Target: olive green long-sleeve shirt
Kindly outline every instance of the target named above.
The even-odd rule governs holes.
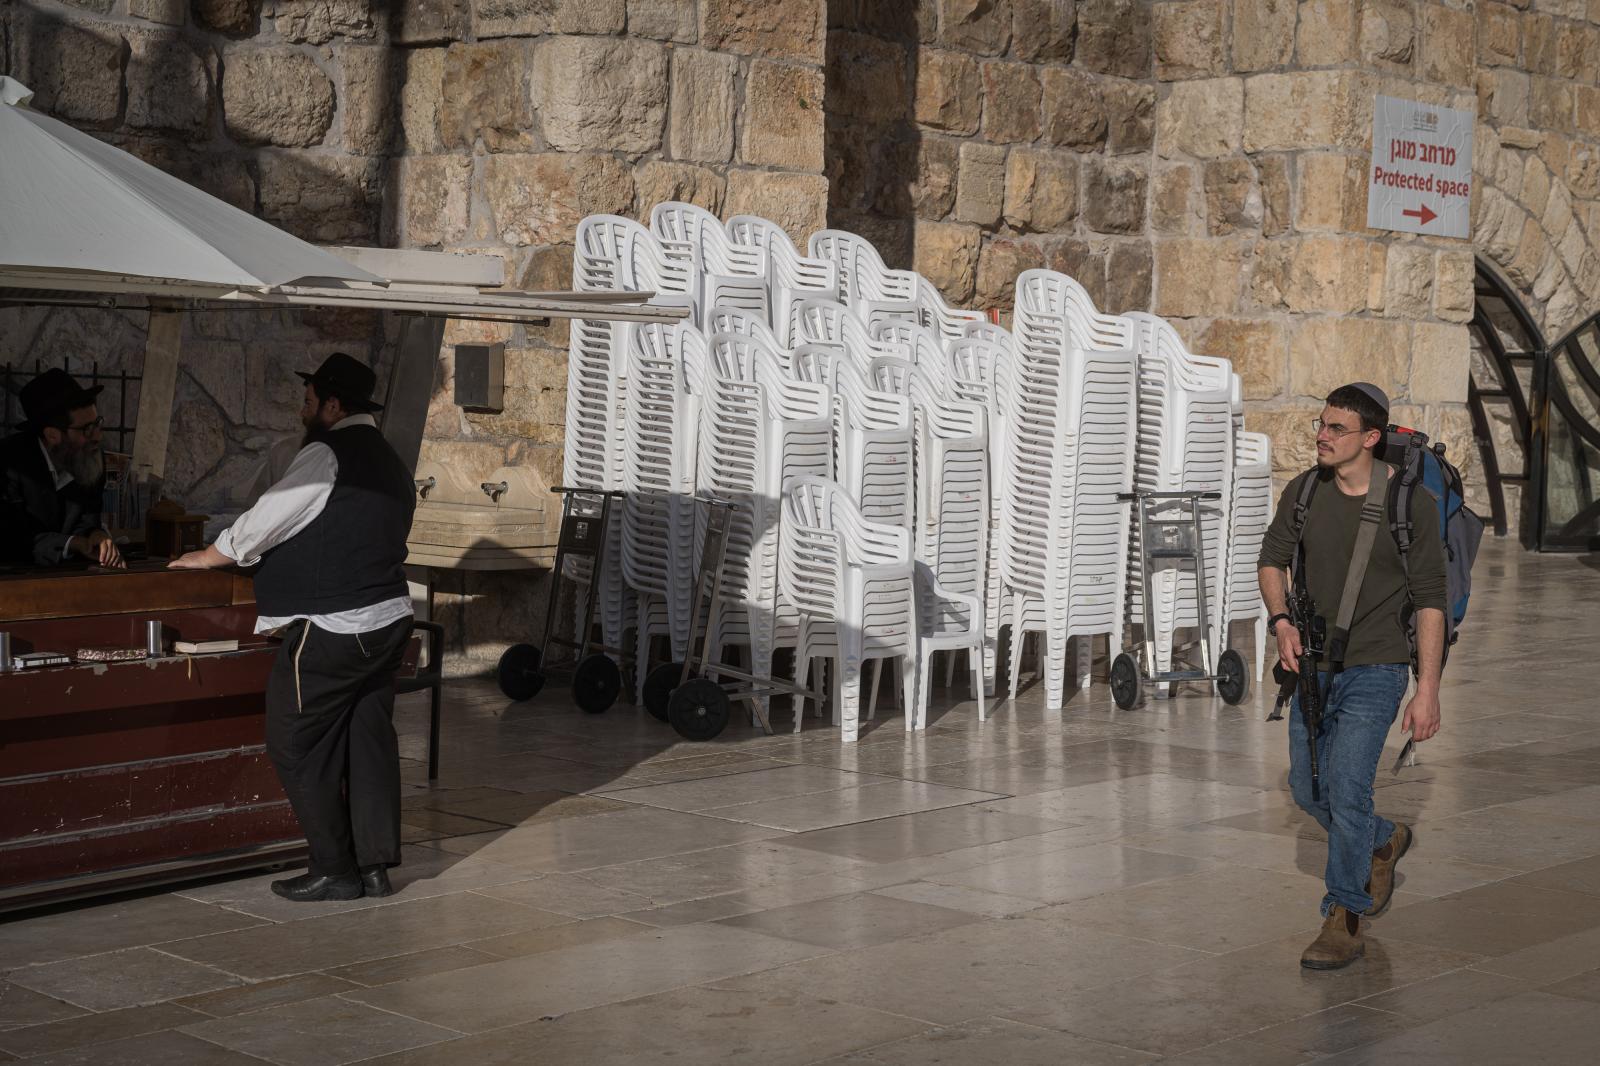
[[[1310,506],[1303,535],[1308,591],[1331,631],[1339,609],[1365,497],[1343,494],[1330,471],[1310,471],[1293,479],[1283,493],[1274,518],[1264,538],[1258,566],[1289,568],[1296,554],[1292,513],[1304,477],[1322,477]],[[1358,599],[1345,660],[1345,666],[1410,662],[1410,652],[1402,613],[1407,603],[1408,569],[1389,530],[1386,492],[1385,509]],[[1410,600],[1414,609],[1446,609],[1446,582],[1436,503],[1419,484],[1411,498],[1411,515],[1414,531],[1409,557]]]

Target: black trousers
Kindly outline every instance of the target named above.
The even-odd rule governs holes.
[[[400,856],[400,777],[397,740],[393,726],[394,680],[410,634],[411,620],[408,616],[380,629],[353,635],[335,634],[302,620],[288,626],[266,689],[266,748],[310,846],[310,873],[329,876],[355,872],[358,867],[399,864]]]

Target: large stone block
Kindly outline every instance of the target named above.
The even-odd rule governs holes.
[[[935,137],[920,137],[915,144],[915,165],[908,193],[913,212],[918,218],[941,219],[955,207],[959,164],[960,142],[952,139]]]
[[[1244,247],[1235,240],[1170,239],[1156,243],[1156,291],[1153,311],[1159,315],[1177,317],[1210,317],[1232,314],[1238,305]]]
[[[535,117],[529,82],[532,63],[532,45],[519,39],[452,45],[445,54],[438,112],[441,138],[445,148],[472,149],[480,138],[488,151],[526,151],[535,147],[534,128]]]
[[[698,14],[696,0],[627,0],[627,29],[630,35],[680,43],[694,43],[698,37]]]
[[[302,151],[262,151],[256,157],[261,217],[312,243],[372,244],[378,236],[378,208],[382,195],[382,175],[380,161],[369,157],[339,156]]]
[[[1106,280],[1107,264],[1110,257],[1109,243],[1103,239],[1091,240],[1076,238],[1061,238],[1045,242],[1046,264],[1048,268],[1071,277],[1081,285],[1097,308],[1107,305],[1109,299]]]
[[[1357,0],[1310,0],[1300,5],[1300,16],[1295,38],[1297,62],[1301,67],[1328,66],[1357,60],[1358,55],[1356,44],[1357,16]]]
[[[1288,231],[1291,220],[1291,187],[1288,157],[1283,155],[1270,155],[1258,158],[1257,162],[1264,209],[1262,232],[1264,236],[1272,237]]]
[[[391,65],[401,62],[386,49],[375,45],[353,45],[335,48],[339,81],[337,93],[338,113],[341,127],[340,142],[348,152],[361,155],[378,155],[387,153],[394,128],[395,109],[390,106]]]
[[[202,27],[233,35],[244,35],[255,32],[260,19],[257,0],[193,0],[192,9],[196,23]]]
[[[726,215],[747,214],[762,215],[779,224],[799,247],[804,248],[811,234],[827,225],[827,180],[823,175],[731,169],[727,177]]]
[[[1305,318],[1296,321],[1290,343],[1290,393],[1318,403],[1336,388],[1352,381],[1370,381],[1394,396],[1403,395],[1409,362],[1409,328],[1406,322],[1383,319],[1365,319],[1338,316]]]
[[[1012,53],[1016,58],[1030,62],[1070,62],[1073,57],[1077,33],[1076,0],[1012,0],[1013,18]]]
[[[1296,227],[1303,231],[1326,230],[1345,232],[1363,226],[1365,221],[1365,190],[1366,172],[1364,160],[1336,153],[1308,152],[1298,158],[1298,187]]]
[[[132,17],[166,25],[181,26],[186,22],[188,6],[187,0],[129,0],[128,13]]]
[[[1111,234],[1128,234],[1144,232],[1148,183],[1148,166],[1144,163],[1112,159],[1100,156],[1089,156],[1084,161],[1083,186],[1083,217],[1089,227],[1097,232]]]
[[[243,211],[255,213],[256,189],[253,178],[240,159],[233,154],[218,151],[204,145],[193,148],[171,138],[139,137],[118,145],[143,161],[194,186]]]
[[[1366,61],[1408,68],[1416,52],[1416,29],[1415,18],[1409,6],[1377,0],[1362,4],[1360,23],[1359,43],[1363,57]]]
[[[999,219],[1004,209],[1006,187],[1006,148],[1001,146],[970,142],[960,147],[959,179],[955,215],[958,220],[992,227]]]
[[[1224,18],[1223,0],[1181,0],[1181,2],[1157,5],[1154,9],[1154,52],[1156,77],[1164,81],[1211,77],[1226,73]]]
[[[34,91],[33,109],[79,126],[108,127],[116,125],[122,108],[123,70],[128,48],[120,35],[107,25],[85,26],[44,17],[40,13],[18,10],[12,27],[11,74]]]
[[[196,45],[168,30],[131,30],[126,34],[130,50],[126,75],[127,97],[125,124],[136,128],[171,131],[192,139],[205,139],[210,133],[215,98],[216,58],[210,47]],[[278,140],[271,143],[316,144],[328,127],[332,111],[332,86],[319,72],[306,90],[313,95],[324,94],[298,114],[306,118],[309,130],[321,124],[313,141]]]
[[[399,201],[398,238],[401,245],[407,247],[440,247],[463,241],[467,237],[473,160],[467,155],[408,155],[395,160],[392,166],[393,180]]]
[[[978,130],[983,104],[982,80],[978,63],[971,57],[961,53],[931,49],[919,51],[915,85],[914,113],[917,122],[925,126],[957,133],[970,134]]]
[[[1071,153],[1016,147],[1007,157],[1004,217],[1008,225],[1020,231],[1030,230],[1048,232],[1067,229],[1078,214],[1078,157]]]
[[[1151,72],[1152,46],[1151,5],[1144,0],[1078,0],[1078,36],[1076,50],[1076,63],[1085,69],[1130,78],[1147,78]]]
[[[1107,150],[1113,153],[1148,152],[1154,142],[1156,91],[1152,85],[1113,79],[1103,86],[1104,106],[1107,118]]]
[[[985,55],[996,55],[1005,51],[1011,40],[1012,30],[1011,0],[939,0],[943,42],[950,47]]]
[[[1208,162],[1204,170],[1208,232],[1213,236],[1225,236],[1244,231],[1248,232],[1258,230],[1263,220],[1263,201],[1255,167],[1246,158]]]
[[[468,22],[467,0],[407,0],[388,19],[391,38],[395,43],[410,45],[442,43],[462,39]]]
[[[1244,107],[1244,147],[1248,152],[1307,148],[1318,149],[1334,146],[1360,150],[1369,138],[1376,86],[1375,78],[1365,72],[1341,70],[1256,75],[1246,80]]]
[[[982,133],[988,140],[1001,143],[1031,143],[1041,135],[1041,85],[1033,65],[995,60],[982,64],[984,91]]]
[[[1013,303],[1016,278],[1026,270],[1043,268],[1046,263],[1044,249],[1037,243],[1026,240],[1006,238],[988,241],[980,251],[976,285],[976,306],[983,309],[994,307],[1008,307]]]
[[[660,147],[667,106],[667,60],[663,45],[636,40],[565,36],[548,38],[537,45],[534,62],[535,99],[549,146],[566,151],[589,149],[644,152]]]
[[[1111,246],[1106,265],[1106,284],[1105,293],[1099,304],[1102,310],[1115,314],[1149,311],[1153,279],[1153,258],[1151,246],[1147,240],[1115,241]]]
[[[1462,403],[1466,402],[1470,368],[1470,339],[1467,327],[1461,324],[1419,323],[1412,325],[1412,342],[1410,374],[1407,390],[1411,403]]]
[[[1474,10],[1477,28],[1477,43],[1478,63],[1483,66],[1517,66],[1520,61],[1521,43],[1521,18],[1510,5],[1486,2],[1477,4]]]
[[[1397,243],[1388,246],[1386,256],[1384,313],[1389,316],[1416,319],[1429,318],[1432,309],[1434,284],[1434,252],[1432,248],[1414,243]]]
[[[1043,132],[1045,139],[1057,145],[1086,149],[1096,148],[1104,141],[1107,130],[1107,122],[1100,85],[1096,79],[1073,68],[1047,65],[1042,72],[1044,124]]]
[[[320,144],[330,126],[334,110],[333,84],[309,55],[294,48],[265,48],[230,50],[223,63],[222,94],[225,124],[230,135],[243,143],[303,147]]]
[[[630,168],[622,161],[608,154],[545,153],[529,155],[494,155],[483,161],[483,189],[499,240],[511,245],[556,244],[571,240],[573,231],[584,216],[597,213],[628,214],[633,204],[634,185]]]
[[[1475,302],[1475,266],[1472,248],[1439,250],[1436,258],[1433,297],[1433,313],[1440,319],[1453,322],[1466,322],[1472,319]]]
[[[1295,241],[1288,282],[1284,292],[1290,311],[1356,313],[1367,308],[1370,265],[1368,243],[1360,238],[1340,236],[1308,236]]]
[[[1569,82],[1558,78],[1534,77],[1531,82],[1530,121],[1538,129],[1571,132],[1574,128],[1574,88]]]
[[[625,0],[472,0],[475,33],[480,39],[508,36],[538,36],[548,34],[609,35],[621,33],[626,21]]]
[[[1151,224],[1153,232],[1165,236],[1200,236],[1204,225],[1204,221],[1196,192],[1196,168],[1186,164],[1180,164],[1157,171],[1151,203]]]
[[[1316,463],[1315,441],[1310,422],[1318,415],[1318,408],[1307,405],[1303,407],[1284,409],[1270,409],[1254,406],[1247,407],[1245,414],[1245,426],[1248,431],[1262,433],[1270,439],[1274,475],[1277,480],[1283,481],[1306,470]]]
[[[1600,88],[1588,86],[1577,86],[1576,91],[1575,112],[1576,128],[1578,132],[1592,138],[1600,138]]]
[[[417,48],[402,52],[402,79],[399,90],[398,118],[405,150],[409,153],[430,153],[440,151],[443,147],[439,124],[439,113],[443,82],[446,48]]]
[[[1600,30],[1593,26],[1570,23],[1563,23],[1559,31],[1556,75],[1571,80],[1593,81],[1600,72]]]
[[[1530,76],[1523,72],[1504,68],[1498,68],[1478,74],[1477,82],[1480,113],[1499,125],[1526,126],[1528,122],[1531,91]]]
[[[276,0],[274,10],[274,27],[285,40],[296,43],[324,44],[336,37],[362,39],[373,38],[376,33],[372,0]]]
[[[821,171],[824,163],[824,78],[821,69],[753,60],[746,81],[742,140],[740,154],[744,163],[772,165],[791,169]]]
[[[1156,107],[1156,147],[1163,157],[1187,155],[1204,159],[1228,156],[1238,152],[1244,134],[1245,88],[1240,79],[1221,78],[1184,82],[1173,85],[1167,96]]]
[[[826,0],[702,0],[700,7],[700,35],[703,46],[717,50],[822,63],[826,42]]]
[[[1600,149],[1591,146],[1579,144],[1575,145],[1569,158],[1566,176],[1567,183],[1573,195],[1581,199],[1594,199],[1600,196]]]
[[[638,205],[642,216],[659,203],[670,201],[688,202],[720,216],[726,196],[726,178],[707,168],[688,164],[657,161],[651,161],[639,165],[634,174]]]
[[[1454,86],[1471,86],[1476,65],[1476,33],[1473,13],[1430,3],[1422,7],[1422,73],[1427,80]]]
[[[912,266],[939,289],[947,301],[959,305],[970,301],[973,296],[981,232],[978,226],[917,220],[914,224]]]
[[[731,159],[734,144],[735,82],[740,63],[736,57],[690,48],[674,49],[672,62],[671,114],[669,136],[673,155],[681,160],[721,163]]]
[[[908,45],[863,34],[839,32],[831,35],[826,73],[826,108],[829,116],[849,116],[877,123],[903,122],[916,113],[915,87],[910,71]]]
[[[1232,56],[1234,69],[1240,72],[1251,72],[1269,69],[1288,63],[1293,50],[1297,8],[1296,0],[1232,0]]]
[[[1556,21],[1550,15],[1530,13],[1522,17],[1524,68],[1531,73],[1549,76],[1556,74],[1558,60],[1558,33]]]
[[[1279,319],[1218,318],[1208,323],[1195,339],[1193,346],[1195,353],[1231,359],[1235,373],[1240,374],[1244,399],[1253,401],[1274,398],[1282,392],[1287,376],[1287,334],[1284,321]]]

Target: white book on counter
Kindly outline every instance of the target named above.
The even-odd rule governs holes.
[[[238,650],[239,644],[237,639],[227,638],[210,640],[192,641],[176,640],[173,644],[174,651],[181,654],[201,654],[234,651]]]

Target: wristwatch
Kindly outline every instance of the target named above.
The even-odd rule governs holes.
[[[1281,621],[1286,621],[1290,620],[1290,615],[1286,613],[1280,613],[1269,617],[1267,624],[1267,629],[1268,633],[1275,635],[1277,624]]]

